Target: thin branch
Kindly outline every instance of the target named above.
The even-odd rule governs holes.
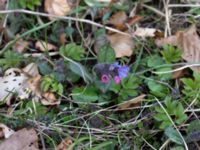
[[[13,10],[1,10],[0,13],[1,14],[19,13],[22,13],[34,15],[46,17],[53,17],[59,19],[69,20],[82,22],[86,23],[99,27],[104,28],[113,32],[114,32],[125,35],[130,36],[131,36],[131,35],[125,32],[123,32],[114,28],[113,28],[106,26],[103,25],[90,20],[85,19],[77,18],[66,16],[59,16],[45,13],[37,12],[21,9],[15,9]]]

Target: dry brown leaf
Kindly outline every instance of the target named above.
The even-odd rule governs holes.
[[[54,94],[50,92],[45,92],[47,93],[43,93],[42,96],[45,98],[41,99],[41,103],[44,105],[56,105],[60,104],[60,100],[58,98],[57,100]]]
[[[200,61],[200,47],[199,42],[200,44],[200,38],[198,34],[197,33],[195,24],[188,29],[184,31],[181,31],[177,32],[175,36],[171,36],[163,39],[157,40],[156,39],[156,44],[159,46],[161,46],[165,44],[169,44],[171,45],[178,46],[182,52],[182,58],[188,62],[189,63],[199,63]],[[192,67],[190,68],[196,71],[200,72],[200,67]]]
[[[49,13],[50,14],[58,16],[66,16],[68,13],[69,15],[69,13],[71,9],[70,2],[69,4],[68,0],[45,0],[45,11]],[[50,19],[53,19],[51,16]]]
[[[142,38],[147,37],[154,37],[157,30],[153,28],[144,28],[138,27],[134,33],[134,35],[141,37],[144,37]]]
[[[22,39],[18,40],[14,45],[13,48],[16,52],[21,53],[25,52],[26,51],[29,44],[29,42],[25,41]]]
[[[169,44],[175,46],[178,44],[177,38],[174,34],[173,36],[165,37],[167,38],[163,38],[159,39],[161,38],[155,40],[155,43],[158,47],[162,47],[160,46],[167,44],[165,45]]]
[[[71,144],[72,144],[72,140],[68,138],[67,138],[63,140],[62,140],[60,144],[56,147],[56,150],[70,150],[68,149]]]
[[[0,0],[0,10],[4,10],[5,9],[6,1],[8,0]]]
[[[120,58],[126,56],[130,57],[133,53],[133,50],[135,46],[132,38],[126,35],[118,34],[120,33],[114,33],[116,34],[107,35],[107,38],[111,44],[111,45],[115,52],[116,56],[116,58]]]
[[[67,42],[66,38],[66,34],[65,33],[61,33],[59,37],[60,40],[59,40],[62,45],[63,45]]]
[[[38,139],[36,131],[33,129],[28,129],[30,130],[23,128],[25,129],[22,129],[16,132],[11,136],[0,144],[0,150],[39,150],[38,145]]]
[[[182,77],[186,74],[188,73],[184,70],[178,70],[180,71],[173,72],[172,75],[172,79],[177,79]],[[176,68],[175,67],[175,69],[176,69]]]
[[[1,136],[0,137],[3,137],[7,139],[8,138],[13,134],[16,133],[14,131],[5,125],[1,123],[0,124],[0,134]]]
[[[45,51],[56,50],[57,49],[55,45],[48,43],[47,43],[44,41],[38,41],[35,43],[35,47],[39,50],[41,51]]]
[[[128,18],[125,12],[123,11],[119,11],[121,12],[118,12],[111,16],[109,20],[109,23],[115,26],[116,27],[124,25]]]
[[[131,107],[132,107],[137,104],[143,101],[143,100],[146,95],[144,94],[141,95],[137,97],[127,101],[118,105],[117,110],[125,110]]]

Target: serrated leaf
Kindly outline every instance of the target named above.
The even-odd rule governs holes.
[[[60,54],[65,56],[66,57],[70,58],[74,60],[80,61],[82,57],[83,59],[85,51],[83,48],[83,47],[80,46],[75,44],[76,43],[70,43],[72,44],[68,44],[60,47],[59,52]]]

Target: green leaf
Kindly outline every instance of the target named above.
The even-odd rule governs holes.
[[[79,63],[75,62],[76,63],[69,62],[69,67],[71,71],[80,76],[84,79],[84,81],[88,83],[88,82],[92,82],[92,77],[85,67]]]
[[[148,59],[147,63],[148,67],[153,67],[160,66],[160,65],[164,64],[164,60],[162,59],[163,58],[158,55],[151,55],[153,56],[149,56]]]
[[[0,59],[0,66],[1,66],[5,69],[12,67],[18,67],[24,59],[22,55],[21,54],[8,50],[10,51],[6,51],[4,54],[4,58]]]
[[[168,121],[169,119],[167,115],[163,113],[159,113],[154,115],[154,119],[156,119],[158,121]]]
[[[88,88],[81,87],[77,87],[73,89],[72,92],[72,96],[73,100],[75,100],[77,102],[83,102],[88,103],[97,101],[99,97],[95,88],[93,87],[86,87]]]
[[[172,141],[178,144],[183,144],[183,143],[182,139],[177,131],[178,130],[176,130],[172,127],[168,127],[165,131],[165,135]]]
[[[70,43],[72,44],[68,44],[64,46],[62,46],[60,47],[59,52],[60,54],[65,56],[66,57],[70,58],[74,60],[80,61],[82,57],[83,59],[85,51],[81,46],[74,44],[76,43]]]
[[[101,63],[111,63],[115,61],[115,53],[111,46],[108,44],[104,45],[100,48],[100,49],[98,53],[98,62]]]
[[[173,47],[175,46],[168,45],[163,46],[164,50],[162,52],[162,54],[166,62],[166,63],[170,63],[177,62],[181,60],[181,56],[182,54],[181,50],[178,50],[180,49]]]
[[[161,97],[165,97],[168,92],[169,92],[168,88],[167,88],[163,85],[154,81],[148,81],[147,83],[148,87],[150,90],[150,92],[156,96]]]
[[[158,75],[161,81],[162,80],[168,80],[172,78],[172,73],[166,73],[162,74],[158,74]],[[172,70],[172,67],[163,67],[156,69],[156,72],[167,72]]]
[[[186,150],[181,146],[177,146],[170,149],[171,150]]]
[[[188,134],[196,131],[200,130],[200,120],[195,120],[191,122],[190,122],[189,126],[187,128],[187,132]]]

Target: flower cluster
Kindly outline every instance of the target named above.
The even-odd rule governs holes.
[[[108,72],[102,74],[101,77],[101,82],[103,83],[107,83],[109,82],[111,77],[113,78],[116,84],[119,84],[123,78],[127,77],[128,75],[128,73],[130,69],[129,67],[125,65],[123,66],[116,62],[114,63],[109,65],[109,67]]]

